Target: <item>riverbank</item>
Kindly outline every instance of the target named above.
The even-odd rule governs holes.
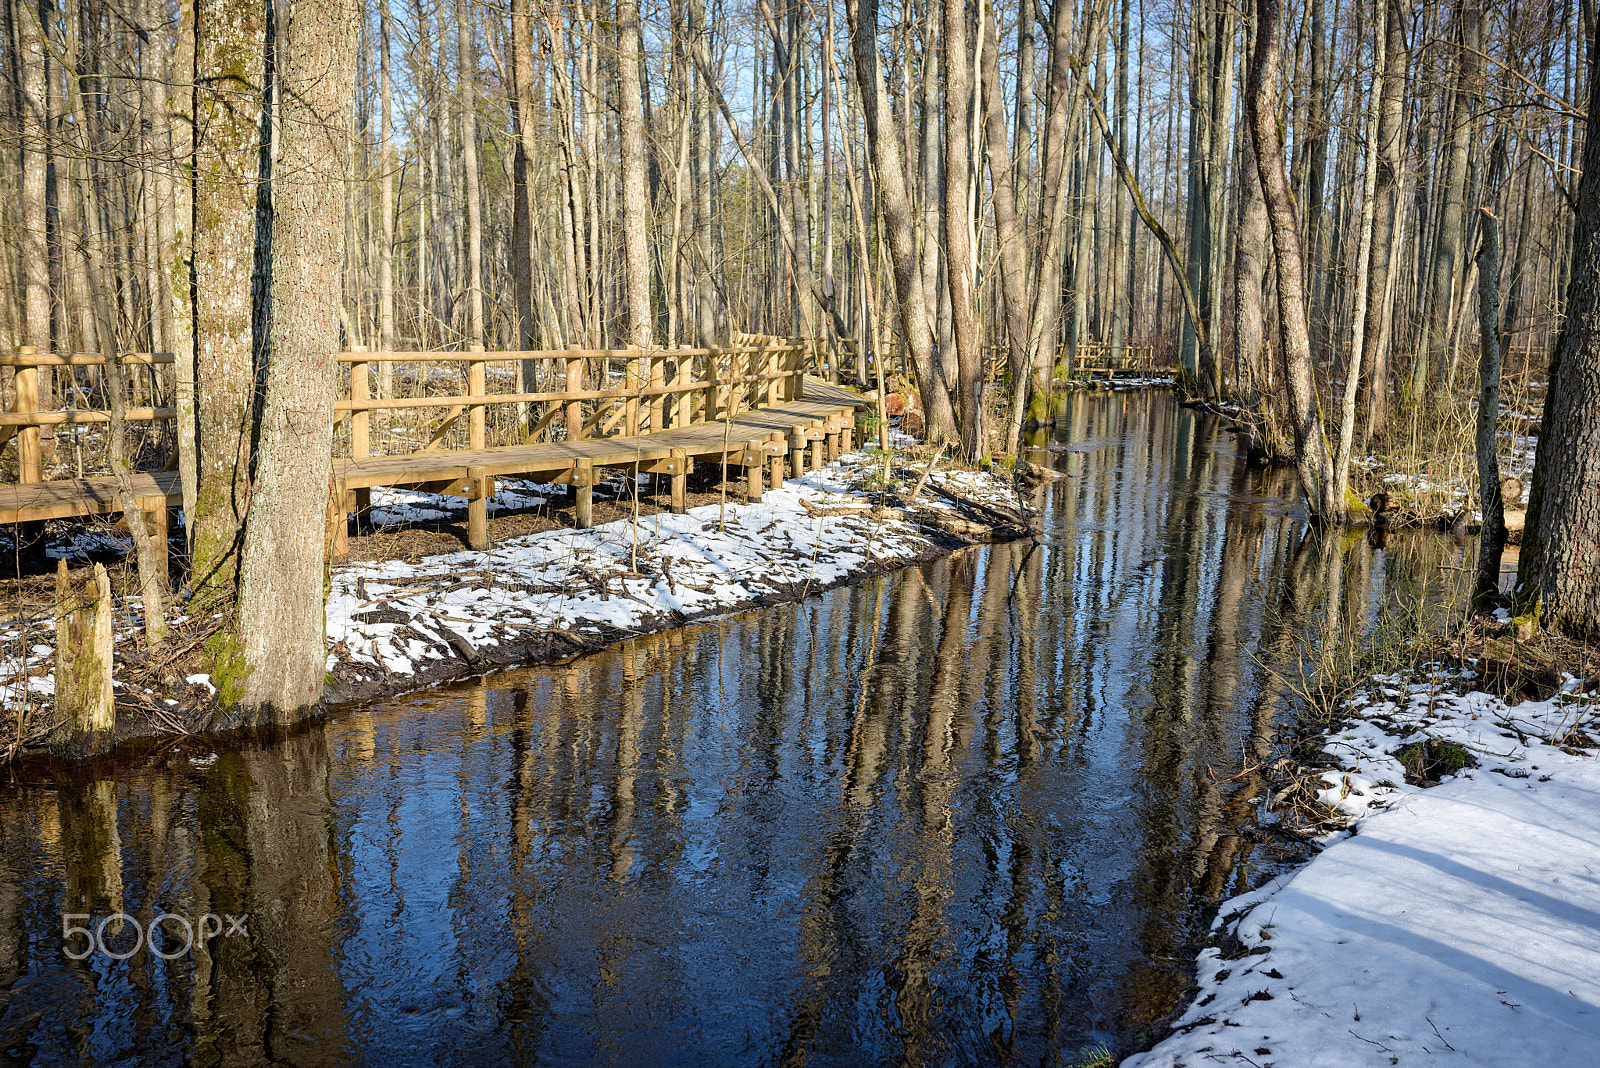
[[[1477,688],[1497,673],[1483,660],[1460,672],[1435,666],[1416,676],[1376,676],[1349,701],[1346,721],[1325,735],[1323,753],[1334,766],[1308,781],[1325,820],[1344,825],[1304,867],[1223,905],[1197,965],[1197,994],[1164,1042],[1123,1062],[1125,1068],[1172,1068],[1210,1064],[1321,1066],[1390,1065],[1446,1056],[1472,1064],[1593,1065],[1600,1060],[1600,676],[1566,677],[1547,700],[1506,700]]]
[[[701,504],[680,515],[645,507],[620,475],[597,491],[621,517],[586,530],[560,528],[501,538],[491,551],[417,552],[442,540],[384,534],[465,513],[464,501],[412,491],[375,491],[373,519],[378,549],[403,558],[361,560],[331,569],[327,605],[328,681],[325,699],[333,705],[395,694],[504,667],[564,660],[630,637],[746,609],[794,600],[982,542],[1021,535],[1018,493],[1006,474],[934,469],[915,498],[912,491],[933,457],[911,462],[901,453],[886,486],[881,453],[861,451],[766,492],[759,503],[743,504],[736,494],[698,493]],[[138,597],[115,599],[114,670],[117,710],[114,746],[146,738],[228,729],[229,723],[199,653],[215,623],[171,613],[172,636],[155,650],[144,647]],[[0,624],[0,706],[11,713],[0,726],[0,749],[14,758],[46,753],[55,718],[56,649],[52,615],[37,610]],[[565,499],[567,488],[511,481],[499,493],[493,511],[532,513],[544,502]]]

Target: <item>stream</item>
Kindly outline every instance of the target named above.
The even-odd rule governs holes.
[[[1383,618],[1449,602],[1471,554],[1440,534],[1309,533],[1293,473],[1249,467],[1225,425],[1158,392],[1067,395],[1056,429],[1031,441],[1067,477],[1038,491],[1043,538],[979,548],[806,600],[631,640],[565,665],[518,670],[357,708],[270,739],[189,739],[113,765],[49,770],[0,785],[0,1054],[31,1063],[538,1064],[1074,1064],[1099,1043],[1125,1051],[1182,1005],[1191,961],[1217,904],[1290,864],[1298,853],[1250,831],[1263,788],[1253,769],[1279,752],[1306,665],[1330,649],[1358,649]]]

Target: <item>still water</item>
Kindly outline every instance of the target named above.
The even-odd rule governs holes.
[[[1393,607],[1433,597],[1459,554],[1444,538],[1309,537],[1291,477],[1247,468],[1225,428],[1159,394],[1068,397],[1051,462],[1070,477],[1041,492],[1044,540],[978,549],[818,598],[632,641],[564,666],[507,672],[453,688],[354,709],[275,741],[177,746],[112,768],[66,770],[0,786],[0,1053],[34,1063],[529,1063],[860,1064],[1073,1063],[1093,1043],[1128,1044],[1179,1006],[1210,904],[1249,887],[1284,856],[1244,834],[1262,785],[1243,771],[1271,756],[1292,703],[1286,682],[1308,650],[1366,629]]]

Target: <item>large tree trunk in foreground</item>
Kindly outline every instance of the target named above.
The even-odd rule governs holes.
[[[324,607],[325,529],[331,463],[333,371],[340,338],[338,316],[344,147],[349,136],[355,29],[359,9],[356,0],[327,0],[297,6],[279,45],[284,115],[275,193],[274,270],[271,293],[273,342],[260,435],[258,474],[245,537],[237,624],[239,676],[221,680],[225,696],[230,683],[247,722],[291,721],[320,703],[325,661]]]
[[[1551,376],[1521,558],[1520,588],[1546,626],[1581,640],[1600,641],[1600,49],[1591,47],[1590,98],[1574,235],[1572,273],[1568,291],[1568,317],[1558,345],[1555,373]]]
[[[194,351],[196,424],[179,428],[179,433],[195,433],[198,443],[193,515],[185,516],[191,533],[192,561],[190,584],[199,611],[207,611],[236,595],[238,538],[248,505],[251,426],[255,378],[252,315],[252,272],[255,260],[259,137],[264,74],[265,13],[261,5],[250,0],[201,0],[195,7],[193,193],[193,268],[195,283]]]
[[[1305,302],[1302,246],[1276,121],[1274,98],[1278,78],[1281,0],[1258,0],[1255,43],[1249,75],[1247,101],[1250,126],[1255,141],[1258,171],[1274,246],[1280,338],[1289,392],[1291,423],[1297,464],[1313,516],[1336,522],[1344,518],[1344,502],[1335,497],[1332,463],[1321,419],[1313,374]]]

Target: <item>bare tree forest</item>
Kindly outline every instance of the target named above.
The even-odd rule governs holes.
[[[298,315],[282,287],[286,266],[325,254],[284,236],[337,238],[325,273],[300,266],[297,286],[325,286],[338,321],[317,343],[381,351],[714,345],[735,331],[862,342],[838,377],[864,380],[877,353],[903,353],[932,437],[972,458],[1015,449],[1019,425],[1049,410],[1030,403],[1091,344],[1114,355],[1137,342],[1174,361],[1182,389],[1202,403],[1237,402],[1253,448],[1298,463],[1314,513],[1344,519],[1352,457],[1436,432],[1443,413],[1476,405],[1483,219],[1497,220],[1497,346],[1507,372],[1542,379],[1564,319],[1595,16],[1592,0],[1244,0],[1023,0],[999,6],[965,0],[684,0],[672,4],[578,0],[373,0],[353,7],[329,76],[349,88],[309,156],[293,77],[311,77],[293,47],[297,7],[272,0],[5,0],[0,128],[0,350],[176,352],[175,373],[149,385],[198,427],[172,445],[192,501],[195,585],[226,593],[236,583],[252,449],[283,449],[261,414],[274,392],[312,389],[322,369],[279,380],[278,357],[306,359],[306,339],[274,328]],[[58,374],[40,404],[94,385]]]
[[[1245,88],[1256,37],[1254,6],[1108,0],[987,6],[962,3],[717,3],[626,5],[373,0],[360,12],[342,217],[341,344],[386,349],[688,343],[717,328],[822,337],[834,328],[877,347],[901,341],[907,296],[921,297],[933,354],[953,391],[969,348],[1014,345],[1038,365],[1085,342],[1151,341],[1178,358],[1198,393],[1231,395],[1274,380],[1272,353],[1237,341],[1232,308],[1261,302],[1232,269],[1238,245],[1255,243]],[[1567,275],[1591,6],[1570,0],[1421,4],[1406,0],[1307,0],[1281,5],[1272,101],[1305,258],[1307,328],[1318,381],[1329,390],[1362,335],[1360,435],[1380,432],[1419,395],[1463,382],[1474,344],[1475,245],[1482,205],[1503,220],[1506,352],[1543,361],[1557,330]],[[271,179],[281,129],[273,59],[280,4],[7,0],[1,347],[96,351],[81,247],[86,233],[101,244],[119,341],[136,350],[177,351],[193,345],[193,316],[237,312],[210,308],[208,228],[228,228],[226,272],[254,268],[253,330],[263,333]],[[244,19],[247,44],[221,77],[205,27],[215,17]],[[239,179],[231,202],[194,201],[195,169],[212,167]],[[922,285],[901,291],[896,220],[902,208]],[[1172,237],[1181,279],[1134,206],[1133,187],[1155,223]],[[896,184],[873,145],[874,130],[901,166]],[[83,182],[99,186],[98,215],[82,214]],[[1362,186],[1368,158],[1378,161],[1375,189]],[[648,290],[649,316],[631,310]]]

